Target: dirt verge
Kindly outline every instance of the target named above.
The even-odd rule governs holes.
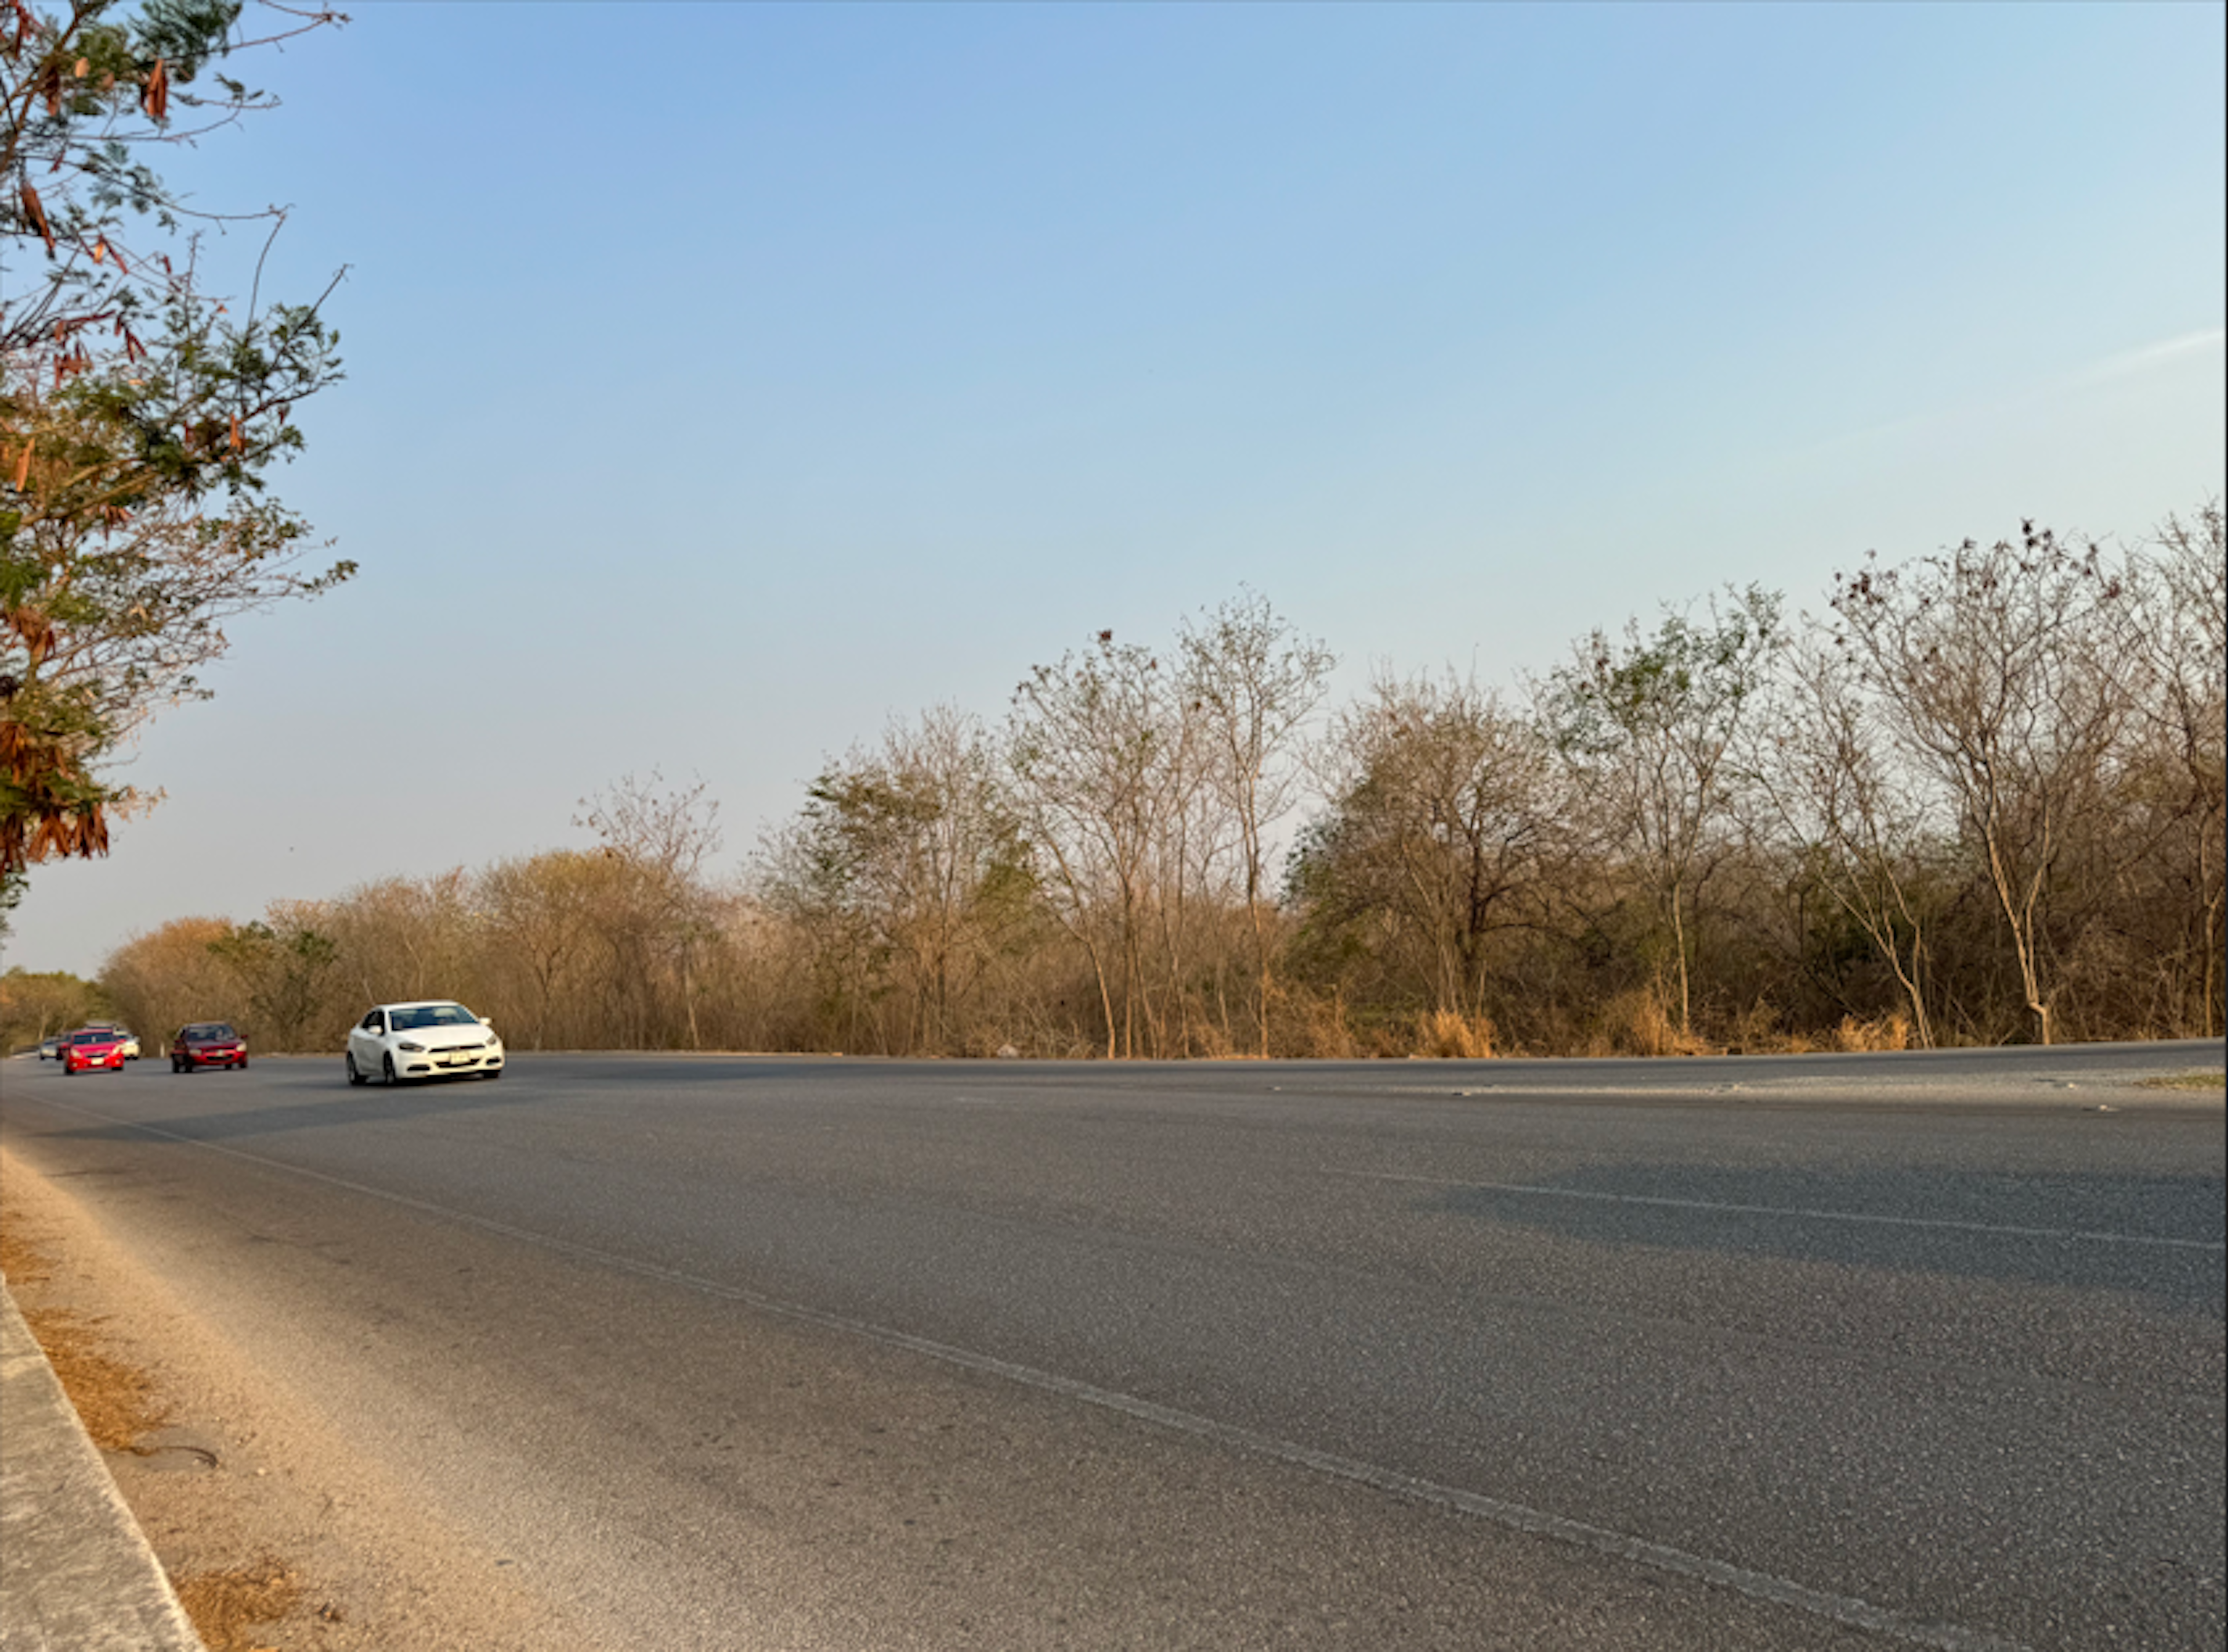
[[[400,1647],[468,1647],[494,1652],[538,1652],[580,1643],[554,1631],[540,1604],[509,1597],[458,1561],[458,1546],[432,1516],[389,1488],[377,1467],[359,1462],[276,1377],[208,1332],[103,1231],[91,1210],[11,1154],[0,1154],[0,1270],[209,1652],[391,1652]]]

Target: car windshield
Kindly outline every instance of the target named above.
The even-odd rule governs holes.
[[[399,1031],[443,1026],[470,1026],[478,1024],[477,1017],[462,1006],[454,1003],[394,1009],[391,1013],[393,1029]]]
[[[104,1030],[85,1030],[73,1035],[70,1041],[74,1044],[103,1044],[116,1042],[116,1034]]]
[[[184,1035],[188,1040],[202,1041],[227,1041],[237,1037],[234,1030],[227,1024],[206,1024],[188,1028]]]

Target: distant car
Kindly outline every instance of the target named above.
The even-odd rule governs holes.
[[[86,1028],[68,1034],[60,1053],[65,1075],[73,1075],[88,1071],[112,1070],[120,1073],[125,1065],[123,1043],[113,1028]]]
[[[248,1063],[247,1044],[227,1023],[190,1024],[181,1030],[173,1041],[169,1053],[173,1073],[190,1072],[204,1067],[245,1068]]]
[[[59,1035],[43,1039],[38,1047],[37,1056],[40,1060],[60,1059],[61,1051],[65,1041],[64,1036]]]
[[[136,1035],[116,1023],[88,1023],[80,1030],[103,1030],[114,1034],[124,1048],[126,1060],[139,1060],[141,1053],[140,1043]]]
[[[505,1058],[503,1047],[491,1025],[459,1004],[447,1001],[419,1001],[374,1006],[349,1032],[344,1060],[349,1083],[360,1086],[375,1075],[389,1085],[410,1079],[470,1075],[492,1079],[501,1077]]]

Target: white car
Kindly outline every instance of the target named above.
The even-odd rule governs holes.
[[[466,1075],[498,1079],[504,1067],[504,1047],[490,1024],[459,1004],[447,1001],[420,1001],[374,1006],[349,1032],[345,1059],[348,1082],[360,1086],[375,1076],[391,1085],[413,1079]]]

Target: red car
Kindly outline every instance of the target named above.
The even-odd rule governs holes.
[[[68,1034],[59,1051],[65,1075],[73,1075],[87,1071],[106,1069],[122,1073],[126,1062],[123,1034],[114,1028],[86,1028]]]
[[[189,1024],[177,1033],[170,1051],[172,1072],[189,1072],[203,1067],[245,1068],[248,1062],[247,1044],[227,1023]]]

